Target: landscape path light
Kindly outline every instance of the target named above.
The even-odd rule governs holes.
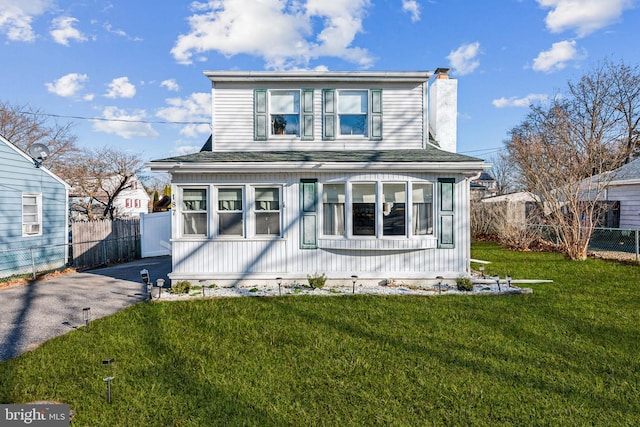
[[[85,331],[88,332],[89,330],[90,311],[90,307],[86,307],[82,309],[83,311],[83,317],[85,324]]]
[[[281,289],[282,277],[276,277],[277,284],[278,286],[279,294],[281,297]]]
[[[442,276],[437,276],[436,278],[438,281],[438,293],[441,294],[442,286],[442,282],[444,279],[444,277]]]
[[[505,279],[506,279],[508,287],[509,288],[511,288],[511,281],[512,279],[510,275],[507,275]]]
[[[498,288],[499,293],[501,290],[500,283],[500,279],[499,275],[495,275],[494,278],[494,280],[496,281]]]
[[[113,357],[108,359],[106,359],[102,360],[102,364],[107,366],[107,377],[103,379],[107,384],[107,399],[108,403],[111,403],[111,381],[116,377],[113,375],[112,368],[112,364],[114,361]]]
[[[156,285],[158,289],[158,300],[161,296],[162,290],[164,288],[164,284],[165,280],[160,278],[156,280]],[[203,288],[203,293],[204,291],[204,286]]]
[[[352,282],[352,294],[355,294],[355,285],[358,278],[358,276],[357,275],[353,275],[351,276]]]

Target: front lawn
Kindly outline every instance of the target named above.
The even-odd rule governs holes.
[[[640,425],[640,267],[597,260],[570,262],[556,254],[507,252],[490,243],[474,244],[472,257],[492,261],[486,268],[486,274],[510,275],[516,279],[553,279],[555,283],[532,285],[533,295],[396,297],[367,296],[242,298],[137,304],[115,315],[92,322],[88,333],[78,330],[48,342],[36,350],[0,364],[0,403],[20,403],[46,399],[68,403],[77,414],[72,425],[92,426],[325,425],[329,426],[394,425]],[[106,403],[106,370],[100,361],[114,357],[113,403]]]

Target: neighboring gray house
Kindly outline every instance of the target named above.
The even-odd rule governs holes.
[[[270,72],[215,71],[205,73],[212,83],[212,137],[199,153],[149,162],[152,171],[170,173],[172,182],[172,281],[185,280],[216,283],[264,280],[306,281],[308,275],[325,274],[330,281],[348,280],[355,275],[360,280],[434,280],[438,275],[450,279],[469,274],[470,246],[469,202],[471,181],[490,166],[482,160],[456,153],[457,81],[448,77],[448,70],[439,69],[434,72],[332,72],[304,71]]]
[[[33,159],[0,135],[0,278],[33,272],[33,267],[40,271],[63,267],[67,262],[68,216],[67,200],[69,187],[66,183],[43,166],[37,167]]]

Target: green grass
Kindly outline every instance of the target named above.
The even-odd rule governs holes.
[[[50,341],[34,351],[0,364],[0,403],[19,403],[46,399],[68,403],[76,413],[73,425],[99,426],[318,425],[336,426],[387,425],[518,425],[554,426],[563,425],[640,425],[640,267],[597,260],[567,262],[560,255],[544,253],[512,253],[486,243],[473,245],[473,257],[493,261],[486,268],[486,274],[510,274],[515,278],[553,279],[555,283],[534,285],[532,295],[491,296],[391,297],[370,296],[245,298],[138,304],[110,317],[91,322],[90,333],[79,330]],[[113,404],[106,403],[106,371],[100,360],[114,357]]]

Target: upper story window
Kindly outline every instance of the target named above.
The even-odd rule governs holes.
[[[254,139],[258,141],[264,141],[275,138],[286,136],[303,140],[314,140],[314,114],[313,89],[289,90],[254,89]]]
[[[323,89],[323,118],[323,140],[333,140],[337,137],[352,137],[367,138],[371,140],[381,140],[383,136],[382,129],[382,89],[361,90],[349,89]]]
[[[347,135],[351,136],[355,135],[368,136],[368,91],[338,91],[338,111],[339,135]]]
[[[207,190],[204,188],[186,188],[182,190],[182,234],[185,236],[204,236],[208,235],[207,222],[208,224],[207,201]]]
[[[42,195],[39,193],[24,193],[22,196],[22,236],[37,236],[42,234]]]
[[[271,126],[271,135],[294,135],[299,136],[300,128],[300,91],[271,91],[270,96],[270,103],[269,107]]]

